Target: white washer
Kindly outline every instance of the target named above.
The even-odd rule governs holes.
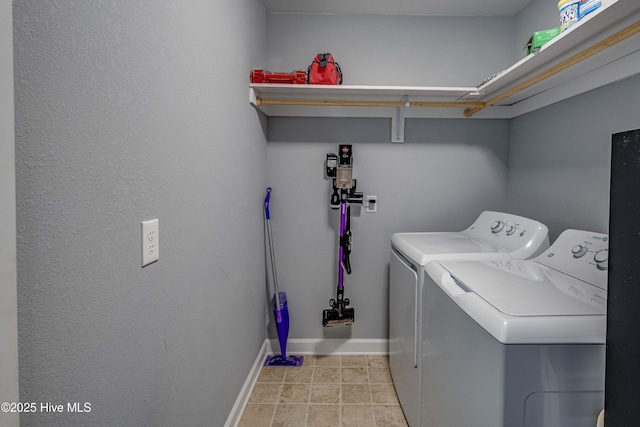
[[[460,232],[395,233],[391,239],[390,272],[390,281],[389,362],[394,384],[407,421],[411,427],[420,426],[420,389],[421,367],[418,362],[422,356],[422,349],[420,343],[422,320],[422,298],[425,274],[423,268],[428,262],[436,260],[489,259],[524,259],[532,257],[547,249],[549,244],[547,227],[540,222],[519,216],[498,212],[484,211],[471,226]]]
[[[471,426],[512,427],[577,427],[594,425],[603,406],[604,392],[608,241],[607,235],[584,231],[567,230],[542,254],[531,260],[460,261],[431,262],[427,265],[424,294],[425,312],[423,317],[422,402],[421,416],[425,427]]]

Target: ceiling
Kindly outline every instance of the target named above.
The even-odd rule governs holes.
[[[512,16],[524,9],[531,0],[263,0],[267,11],[273,13],[307,13],[330,14],[366,14],[389,15],[429,15],[452,16]]]

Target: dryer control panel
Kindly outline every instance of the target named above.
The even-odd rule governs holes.
[[[511,253],[514,259],[525,259],[534,257],[549,247],[548,228],[538,221],[524,217],[502,212],[484,211],[471,226],[462,232],[469,237],[495,245]]]
[[[557,239],[549,249],[535,259],[535,261],[606,290],[607,282],[608,254],[608,235],[587,231],[569,229],[564,231]]]

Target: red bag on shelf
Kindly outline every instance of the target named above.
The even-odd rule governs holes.
[[[284,84],[307,84],[307,74],[304,70],[299,70],[290,73],[270,72],[266,70],[257,69],[251,71],[250,76],[251,83],[261,83]]]
[[[337,85],[342,84],[342,73],[339,64],[334,59],[331,53],[322,53],[316,55],[312,63],[308,68],[307,75],[307,82],[310,84]]]

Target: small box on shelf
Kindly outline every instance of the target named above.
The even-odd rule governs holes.
[[[528,55],[540,49],[542,46],[550,41],[561,33],[561,28],[553,28],[536,32],[535,31],[525,46],[526,53]]]

